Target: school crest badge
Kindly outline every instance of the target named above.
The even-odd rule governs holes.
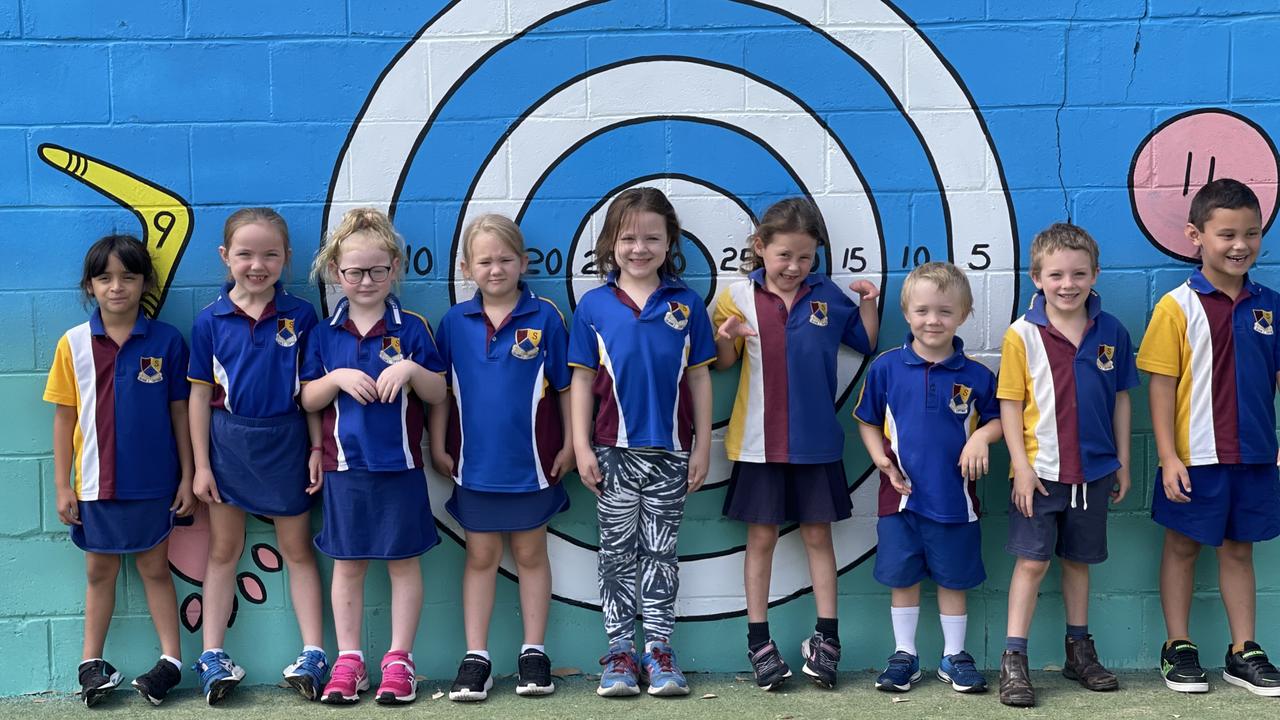
[[[1254,309],[1253,314],[1255,322],[1253,328],[1257,332],[1264,335],[1274,335],[1273,322],[1273,310]]]
[[[142,357],[140,360],[140,370],[137,376],[138,381],[150,384],[157,383],[163,381],[162,364],[163,358],[159,357]]]
[[[668,301],[669,309],[664,318],[665,323],[670,327],[676,330],[683,330],[687,325],[690,315],[690,309],[688,305],[674,301]]]
[[[380,358],[389,365],[398,362],[403,359],[400,338],[393,336],[384,336],[382,339],[382,348],[379,354]]]
[[[811,314],[809,318],[809,322],[814,325],[820,327],[826,327],[829,321],[828,314],[828,306],[827,302],[821,301],[810,301]]]
[[[292,347],[296,345],[297,341],[297,336],[295,330],[295,319],[291,318],[277,318],[277,334],[275,338],[276,343],[283,347]]]
[[[537,356],[540,350],[539,346],[542,330],[524,328],[516,330],[511,348],[511,354],[519,359],[528,360]]]
[[[949,408],[955,413],[961,415],[967,415],[970,410],[970,400],[972,393],[972,387],[958,383],[954,383],[952,387],[951,396],[949,404]]]
[[[1106,372],[1114,370],[1114,362],[1115,346],[1110,345],[1100,344],[1097,350],[1097,355],[1096,364],[1099,370]]]

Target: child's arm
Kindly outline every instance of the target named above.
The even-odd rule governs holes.
[[[1026,517],[1030,518],[1033,514],[1033,498],[1036,491],[1045,496],[1049,494],[1030,464],[1025,445],[1023,433],[1023,401],[1018,400],[1000,399],[1000,418],[1004,437],[1010,456],[1014,476],[1011,498],[1018,510]]]
[[[352,368],[339,368],[303,385],[300,396],[303,409],[309,412],[319,412],[333,403],[339,392],[345,392],[362,405],[378,401],[378,389],[373,379],[363,372]]]
[[[553,462],[551,470],[552,475],[559,478],[576,467],[574,442],[572,432],[572,406],[569,387],[557,393],[562,426],[563,443]]]
[[[306,418],[308,429],[309,444],[308,457],[308,469],[309,485],[305,492],[310,495],[314,495],[321,490],[324,478],[323,471],[323,453],[322,449],[323,441],[323,428],[322,415],[318,412],[308,412]]]
[[[883,447],[884,437],[882,428],[859,421],[858,424],[860,437],[871,458],[880,471],[886,475],[894,489],[902,495],[910,495],[911,487],[893,461],[885,452]]]
[[[188,413],[188,399],[170,401],[171,423],[176,442],[181,474],[179,486],[171,509],[180,517],[187,517],[194,513],[196,506],[196,500],[193,491],[193,448]]]
[[[1177,454],[1174,436],[1174,426],[1177,378],[1173,376],[1151,373],[1149,385],[1149,401],[1153,428],[1161,470],[1162,482],[1165,494],[1170,501],[1180,503],[1191,502],[1187,495],[1192,489],[1187,469]]]
[[[389,366],[380,373],[375,383],[379,400],[385,403],[396,402],[403,387],[407,384],[417,397],[423,401],[433,405],[443,402],[446,390],[443,375],[429,370],[415,361],[404,359]]]
[[[1125,498],[1131,486],[1130,467],[1131,421],[1131,403],[1128,391],[1121,391],[1117,393],[1113,415],[1113,431],[1115,439],[1117,458],[1121,466],[1116,472],[1116,486],[1111,493],[1112,503],[1119,503]]]
[[[193,478],[192,487],[195,497],[206,503],[222,503],[211,468],[210,455],[210,435],[211,413],[210,405],[213,389],[210,385],[200,382],[192,382],[187,412],[188,424],[188,436],[193,458]]]
[[[596,496],[600,496],[599,484],[603,479],[591,444],[592,414],[594,403],[592,388],[596,371],[584,367],[574,366],[569,394],[570,398],[571,418],[570,427],[578,472],[584,485]]]
[[[875,348],[878,342],[879,316],[876,300],[880,293],[878,288],[868,280],[856,280],[848,286],[860,297],[859,310],[860,320],[871,347]]]
[[[59,521],[66,525],[81,525],[78,514],[78,500],[70,482],[74,433],[77,421],[77,412],[75,406],[57,404],[54,411],[53,432],[54,474],[54,483],[56,495],[56,505]]]
[[[446,392],[445,402],[430,405],[427,418],[431,458],[433,467],[437,473],[446,478],[451,478],[455,461],[448,453],[446,447],[446,437],[451,404],[455,401],[452,392]]]
[[[719,325],[715,339],[717,355],[713,366],[718,370],[724,370],[733,366],[739,359],[738,343],[740,338],[755,336],[759,334],[747,325],[736,315],[730,315]]]
[[[993,418],[972,433],[963,448],[959,461],[962,475],[966,481],[975,481],[986,475],[989,470],[989,446],[1000,440],[1003,433],[1002,424],[1000,418]]]
[[[712,394],[710,374],[706,364],[688,370],[687,376],[693,407],[695,443],[690,455],[688,475],[689,493],[696,492],[705,481],[709,468],[712,424]]]

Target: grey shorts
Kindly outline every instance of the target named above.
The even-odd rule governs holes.
[[[1067,560],[1089,564],[1101,563],[1107,559],[1107,517],[1110,493],[1115,483],[1115,473],[1082,485],[1069,485],[1057,482],[1041,481],[1050,495],[1033,494],[1033,517],[1026,518],[1010,500],[1009,539],[1005,550],[1016,556],[1033,560],[1048,561],[1053,553]]]

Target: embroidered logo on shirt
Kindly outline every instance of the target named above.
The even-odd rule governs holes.
[[[525,329],[516,329],[513,344],[511,348],[511,354],[519,359],[528,360],[537,356],[540,350],[539,345],[542,332],[537,329]]]
[[[1253,328],[1257,332],[1264,335],[1274,335],[1273,322],[1273,310],[1254,309],[1253,314],[1255,322]]]
[[[1114,362],[1115,346],[1103,344],[1099,344],[1097,351],[1097,355],[1096,364],[1099,370],[1106,372],[1114,370]]]
[[[140,371],[137,376],[138,381],[150,384],[157,383],[163,381],[162,365],[163,357],[142,357],[140,360]]]
[[[401,349],[400,338],[393,336],[384,336],[382,339],[382,347],[379,356],[382,360],[388,364],[393,364],[403,359]]]
[[[276,343],[283,347],[292,347],[296,345],[297,337],[295,330],[295,319],[289,318],[277,318],[277,334],[275,338]]]
[[[828,304],[823,301],[810,301],[811,314],[808,321],[815,326],[824,327],[828,326]]]
[[[968,386],[958,383],[954,383],[952,387],[950,402],[949,407],[954,413],[962,415],[968,414],[970,410],[970,398],[972,394],[972,388]]]
[[[687,325],[690,315],[690,310],[689,306],[675,301],[668,301],[669,309],[664,318],[665,323],[670,327],[676,330],[683,330]]]

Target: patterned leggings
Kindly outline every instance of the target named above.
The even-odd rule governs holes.
[[[594,446],[602,477],[598,507],[598,519],[601,546],[598,556],[598,577],[606,631],[611,644],[633,640],[636,615],[636,595],[639,591],[646,637],[669,639],[674,631],[676,597],[678,586],[677,536],[687,494],[688,454],[657,449],[636,449]],[[637,588],[637,567],[641,578]]]

